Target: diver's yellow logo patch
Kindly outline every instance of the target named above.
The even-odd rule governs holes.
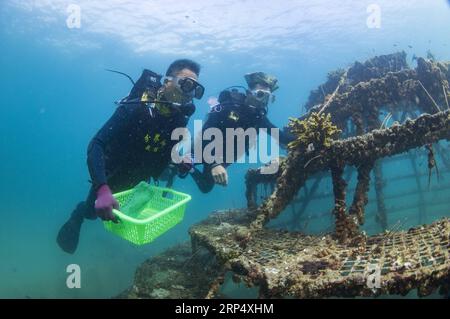
[[[232,111],[229,116],[229,120],[230,119],[236,122],[237,121],[239,120],[239,115],[237,114],[233,111]]]
[[[144,141],[145,147],[144,146],[145,151],[150,152],[157,153],[161,151],[167,144],[166,140],[162,138],[160,134],[158,133],[153,136],[153,138],[150,134],[146,134],[144,137]]]

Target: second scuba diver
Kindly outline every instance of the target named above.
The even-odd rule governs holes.
[[[266,128],[269,135],[272,128],[277,128],[267,117],[269,103],[273,102],[274,98],[273,94],[278,88],[278,80],[272,76],[262,72],[256,72],[244,76],[249,88],[232,87],[221,92],[218,99],[219,104],[212,107],[202,128],[202,133],[209,128],[218,128],[225,138],[227,128],[247,130],[249,128],[255,128],[258,134],[261,128]],[[204,193],[210,192],[216,183],[225,187],[228,183],[228,178],[227,167],[232,163],[214,163],[208,164],[204,163],[202,172],[197,168],[191,169],[190,173],[200,190]],[[279,144],[284,147],[295,138],[288,131],[283,129],[279,131]],[[238,154],[235,142],[234,145],[234,162],[245,154]],[[244,151],[248,154],[250,147],[251,141],[246,142]],[[222,157],[226,159],[226,140],[222,153]],[[237,88],[243,89],[243,92]]]

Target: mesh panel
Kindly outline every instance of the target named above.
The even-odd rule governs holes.
[[[296,233],[264,229],[257,231],[247,238],[245,234],[250,234],[245,218],[227,217],[223,212],[192,228],[191,235],[194,242],[206,247],[224,262],[229,260],[232,270],[250,285],[260,284],[263,296],[272,297],[294,296],[299,298],[308,297],[343,296],[369,296],[383,294],[404,294],[418,287],[420,295],[430,294],[435,288],[448,283],[450,266],[449,251],[450,222],[448,218],[426,226],[411,229],[406,232],[392,232],[368,238],[356,248],[339,244],[331,235],[321,236],[307,236]],[[368,281],[371,274],[376,274],[379,279],[379,287],[371,286]]]

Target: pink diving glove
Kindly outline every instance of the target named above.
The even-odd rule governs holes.
[[[108,185],[104,184],[97,191],[97,199],[95,202],[95,209],[97,214],[102,220],[106,221],[110,221],[117,222],[116,217],[111,210],[115,209],[119,210],[119,204],[113,196],[111,191]]]

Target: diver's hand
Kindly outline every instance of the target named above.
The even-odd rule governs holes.
[[[215,183],[223,186],[227,186],[228,182],[228,175],[226,169],[221,165],[217,165],[219,166],[214,167],[211,172],[212,175]]]
[[[98,216],[104,221],[112,221],[117,223],[116,218],[112,211],[114,209],[119,209],[119,204],[113,196],[111,191],[108,185],[104,184],[98,189],[97,194],[97,199],[95,202],[95,209]]]
[[[194,169],[194,160],[191,154],[186,154],[182,159],[181,163],[178,164],[178,172],[179,176],[184,177],[189,173],[193,173]]]

